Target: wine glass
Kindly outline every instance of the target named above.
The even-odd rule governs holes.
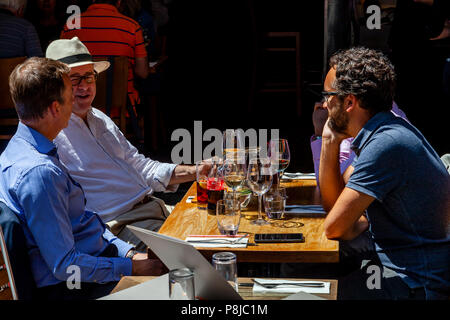
[[[284,172],[289,165],[290,161],[290,154],[289,145],[287,139],[274,139],[269,141],[268,157],[269,157],[271,162],[273,166],[277,171],[278,179],[279,181],[281,179]]]
[[[229,156],[224,160],[223,165],[223,178],[225,182],[233,191],[233,198],[236,199],[236,189],[243,184],[246,178],[245,161],[244,157],[239,157],[237,154],[234,156],[227,155]]]
[[[240,155],[245,153],[244,144],[244,139],[240,130],[228,129],[226,129],[223,133],[223,153],[224,159],[229,155],[233,156],[236,152]]]
[[[269,224],[268,222],[262,218],[262,195],[267,192],[270,188],[272,184],[272,173],[273,171],[271,165],[270,159],[257,155],[257,156],[249,158],[249,164],[248,168],[247,177],[248,184],[252,191],[258,195],[258,218],[252,222],[252,224],[261,225]]]

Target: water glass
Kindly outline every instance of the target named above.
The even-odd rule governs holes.
[[[237,262],[235,253],[227,252],[217,252],[212,257],[212,265],[221,276],[238,292]]]
[[[233,191],[225,190],[224,191],[223,199],[229,200],[232,199],[238,199],[240,203],[241,207],[241,210],[247,207],[250,201],[252,193],[251,189],[247,186],[247,182],[245,180],[243,184],[243,185],[236,188],[236,195]]]
[[[235,235],[238,233],[241,215],[240,207],[240,203],[239,199],[233,198],[226,198],[228,199],[219,200],[216,205],[216,212],[217,222],[218,228],[221,234],[226,235]]]
[[[179,269],[174,269],[169,272],[169,298],[172,300],[195,300],[194,274],[190,269],[186,268],[181,268]]]
[[[282,219],[284,215],[286,200],[286,192],[285,188],[280,187],[277,189],[272,189],[267,192],[264,196],[264,205],[266,214],[269,219]]]

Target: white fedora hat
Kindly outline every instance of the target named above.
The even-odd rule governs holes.
[[[110,64],[108,61],[93,61],[90,53],[87,48],[76,36],[71,39],[64,39],[56,40],[50,43],[46,51],[46,58],[57,60],[66,64],[70,67],[75,67],[90,64],[94,64],[94,70],[99,73],[109,68]]]

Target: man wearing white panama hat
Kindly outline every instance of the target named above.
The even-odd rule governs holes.
[[[56,146],[52,141],[68,123],[71,115],[73,100],[72,86],[69,77],[69,68],[63,63],[49,59],[35,57],[27,60],[14,69],[10,77],[10,90],[20,122],[16,133],[0,157],[0,201],[5,203],[20,219],[24,234],[33,277],[37,288],[34,296],[39,299],[93,299],[109,294],[122,276],[133,275],[161,275],[164,271],[164,265],[158,260],[147,259],[145,254],[135,254],[130,260],[130,253],[132,246],[113,236],[95,213],[85,208],[85,198],[81,186],[73,179],[59,159]]]
[[[158,162],[144,156],[128,141],[109,117],[91,105],[96,93],[96,75],[110,67],[108,62],[93,62],[88,49],[78,38],[69,39],[63,39],[52,42],[47,48],[46,57],[61,61],[69,66],[74,96],[73,112],[68,125],[55,139],[61,161],[68,169],[71,175],[82,185],[87,201],[86,205],[90,210],[95,211],[119,238],[132,244],[140,251],[147,247],[124,226],[130,224],[151,230],[158,230],[169,213],[163,201],[152,196],[152,192],[175,191],[180,183],[196,180],[195,166],[179,165]]]

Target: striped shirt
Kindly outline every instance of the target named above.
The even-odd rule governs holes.
[[[147,57],[147,53],[145,48],[142,29],[136,21],[124,15],[120,14],[115,6],[107,4],[92,4],[85,12],[81,14],[81,29],[68,29],[66,24],[61,34],[61,39],[70,39],[76,36],[84,43],[94,58],[103,58],[109,56],[127,56],[129,61],[128,82],[128,95],[133,105],[139,102],[139,95],[134,86],[134,74],[135,58]]]
[[[24,57],[23,56],[29,57],[38,56],[42,58],[43,54],[40,43],[35,27],[31,23],[24,19],[15,16],[8,10],[0,9],[0,58]]]

